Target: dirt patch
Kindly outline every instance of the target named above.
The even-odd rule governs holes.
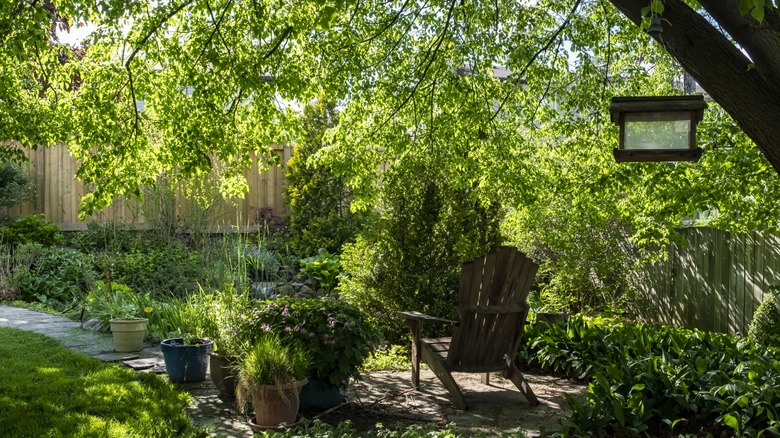
[[[391,428],[396,424],[407,425],[413,423],[432,423],[442,426],[451,422],[456,423],[458,429],[464,432],[481,432],[493,434],[525,432],[527,436],[538,436],[545,432],[561,430],[561,422],[572,413],[564,396],[584,397],[587,391],[586,384],[568,379],[537,374],[525,373],[526,377],[541,403],[536,406],[530,406],[523,396],[511,383],[497,375],[491,375],[490,385],[481,384],[481,375],[457,373],[453,376],[462,388],[469,407],[468,411],[461,411],[452,404],[446,390],[428,369],[421,373],[421,389],[412,391],[409,372],[374,372],[364,374],[362,381],[353,382],[346,391],[347,403],[326,413],[307,412],[302,414],[309,418],[315,417],[334,425],[349,419],[359,431],[365,431],[375,427],[377,422]]]

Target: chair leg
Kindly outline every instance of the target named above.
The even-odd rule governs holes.
[[[419,388],[420,384],[420,328],[421,324],[420,321],[414,320],[407,320],[412,332],[411,360],[412,370],[412,385],[415,389]]]
[[[533,392],[530,386],[520,371],[515,364],[511,364],[509,369],[504,372],[504,377],[510,380],[520,391],[528,401],[531,406],[535,406],[539,404],[539,401]]]
[[[453,401],[456,406],[462,410],[467,410],[467,406],[462,392],[449,371],[439,357],[439,356],[432,352],[428,346],[423,344],[421,347],[422,353],[422,358],[429,366],[445,387],[453,398]]]

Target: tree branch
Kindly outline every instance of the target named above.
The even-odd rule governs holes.
[[[144,37],[138,42],[134,44],[135,48],[128,58],[125,63],[125,66],[128,70],[132,61],[137,55],[141,49],[148,41],[168,20],[172,18],[187,6],[191,4],[194,0],[186,0],[177,7],[173,9],[164,17],[160,21],[157,25],[150,29]]]
[[[201,50],[198,56],[192,66],[192,70],[196,67],[205,51],[211,43],[215,35],[219,35],[225,45],[229,55],[230,55],[229,47],[222,37],[220,31],[220,27],[223,20],[227,11],[232,4],[234,0],[230,0],[227,4],[225,8],[219,18],[220,19],[216,19],[210,6],[208,1],[205,2],[208,11],[210,16],[215,23],[214,28],[210,34],[206,41],[201,48]],[[191,69],[190,75],[192,71]]]
[[[292,25],[289,25],[283,32],[281,36],[277,40],[272,48],[264,55],[262,59],[266,60],[272,56],[275,52],[290,35],[294,29]]]
[[[563,30],[569,23],[572,17],[580,5],[582,0],[576,0],[572,8],[566,18],[550,37],[544,46],[534,53],[532,57],[518,73],[513,73],[514,79],[512,80],[515,85],[519,84],[523,79],[528,69],[542,53],[546,52],[555,41]],[[489,120],[490,123],[499,115],[511,94],[508,91],[502,99],[497,109],[493,115]]]
[[[457,0],[451,0],[450,5],[443,29],[441,33],[433,44],[435,46],[432,51],[428,50],[423,58],[424,67],[421,73],[411,91],[401,103],[398,107],[395,108],[384,122],[372,132],[372,135],[382,129],[415,95],[421,84],[425,79],[429,70],[433,63],[449,30]]]
[[[141,49],[158,30],[169,20],[194,1],[195,0],[187,0],[172,10],[165,16],[161,19],[159,23],[149,30],[142,40],[135,44],[135,47],[133,51],[127,59],[124,66],[127,71],[132,102],[134,113],[134,136],[139,132],[140,116],[136,102],[137,101],[134,86],[133,74],[131,68],[131,63],[140,51]]]
[[[741,15],[739,11],[739,2],[735,1],[714,0],[698,0],[704,8],[731,36],[749,55],[755,65],[758,72],[770,86],[780,87],[780,36],[775,29],[765,26],[761,26],[749,15]],[[772,20],[776,18],[771,11],[766,20]]]
[[[406,0],[399,10],[388,21],[384,26],[372,35],[362,40],[352,44],[350,44],[339,49],[340,50],[345,49],[369,42],[373,41],[380,36],[396,23],[399,18],[411,1],[412,0]]]

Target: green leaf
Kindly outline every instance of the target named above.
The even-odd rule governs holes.
[[[760,23],[764,21],[765,12],[763,8],[756,8],[758,7],[751,9],[751,14],[754,19]]]
[[[708,367],[708,363],[706,359],[702,357],[698,357],[696,360],[696,367],[699,374],[701,374],[707,371]]]
[[[319,19],[319,23],[322,28],[326,29],[330,28],[331,25],[336,16],[337,10],[334,6],[327,6],[321,11]]]
[[[625,426],[625,422],[623,406],[616,400],[613,399],[612,402],[613,412],[615,416],[615,417],[621,426]]]
[[[724,424],[725,424],[733,429],[738,432],[739,432],[739,422],[737,418],[732,415],[727,413],[723,417]]]

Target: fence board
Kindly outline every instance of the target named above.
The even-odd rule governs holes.
[[[133,225],[142,229],[148,222],[139,212],[139,207],[134,201],[118,200],[104,210],[82,221],[78,220],[78,210],[81,198],[89,191],[74,177],[80,163],[72,158],[64,144],[55,147],[24,151],[29,160],[30,173],[37,195],[34,201],[27,202],[8,210],[10,217],[35,213],[42,213],[50,220],[66,230],[86,229],[86,223],[93,221],[116,221]],[[272,206],[277,214],[284,216],[290,212],[284,203],[282,192],[285,187],[283,167],[291,157],[293,148],[279,146],[274,151],[281,156],[281,166],[273,166],[263,172],[259,172],[258,159],[254,157],[252,167],[245,172],[249,188],[246,196],[242,199],[232,200],[232,206],[229,202],[222,214],[216,214],[216,226],[248,225],[253,221],[255,208],[266,206]]]
[[[760,304],[766,289],[772,285],[780,284],[780,240],[778,236],[755,233],[740,235],[705,228],[680,230],[689,243],[686,248],[671,244],[668,253],[668,261],[649,267],[646,273],[636,275],[642,280],[638,292],[648,303],[656,303],[659,309],[648,317],[651,321],[734,334],[746,334],[755,311]]]

